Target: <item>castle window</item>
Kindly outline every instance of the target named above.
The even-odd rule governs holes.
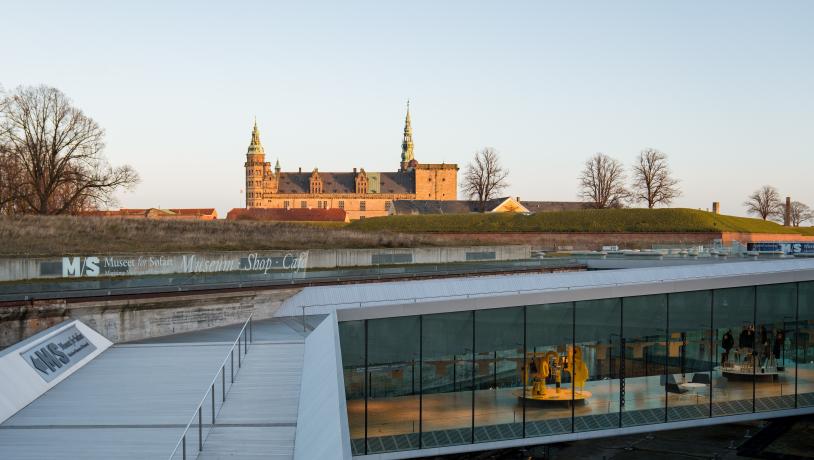
[[[362,200],[361,202],[360,200],[360,211],[366,211],[366,201]]]
[[[285,202],[284,200],[284,209],[289,209],[290,205],[290,203],[287,199]]]
[[[344,209],[344,206],[345,204],[343,200],[339,200],[341,201],[338,201],[338,208],[340,209]]]
[[[300,203],[300,207],[303,208],[307,208],[307,201],[301,201]]]

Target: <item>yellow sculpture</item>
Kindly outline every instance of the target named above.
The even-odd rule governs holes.
[[[535,399],[547,399],[559,400],[566,396],[560,396],[562,383],[562,371],[568,372],[571,376],[572,387],[575,394],[581,395],[580,399],[590,397],[591,393],[584,390],[589,375],[588,368],[583,357],[582,348],[568,345],[564,356],[553,350],[529,353],[531,358],[526,361],[526,366],[522,373],[523,381],[527,384],[531,379],[531,397]],[[554,378],[555,389],[553,393],[548,393],[546,386],[546,381],[550,377]]]
[[[572,368],[568,370],[572,376],[572,380],[575,391],[583,391],[585,383],[588,379],[589,375],[588,369],[583,359],[582,349],[579,347],[575,347],[571,350],[569,350],[570,361]]]

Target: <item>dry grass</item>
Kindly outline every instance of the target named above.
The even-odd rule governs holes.
[[[340,227],[315,224],[242,221],[184,221],[58,216],[0,217],[0,255],[43,255],[90,254],[211,250],[235,250],[400,247],[432,246],[445,245],[444,241],[435,237],[385,232],[361,232]]]

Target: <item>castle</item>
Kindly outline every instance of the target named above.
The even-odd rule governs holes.
[[[320,172],[317,167],[310,172],[282,172],[279,159],[272,170],[270,162],[265,162],[265,154],[261,141],[256,121],[244,163],[246,178],[246,208],[270,208],[343,209],[350,220],[387,215],[394,200],[457,200],[457,176],[458,166],[454,164],[421,164],[414,158],[410,109],[408,103],[404,129],[400,164],[398,170],[391,172],[368,172],[363,168],[349,172]]]

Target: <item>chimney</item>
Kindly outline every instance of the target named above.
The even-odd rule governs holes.
[[[355,167],[354,166],[353,171],[354,176],[356,176],[357,172],[357,168]]]
[[[718,202],[713,202],[712,205],[712,212],[715,214],[720,214],[720,203]]]
[[[791,198],[786,196],[786,200],[784,210],[784,226],[790,226],[791,224]]]
[[[302,168],[300,167],[299,166],[298,171],[301,175],[302,171]]]

